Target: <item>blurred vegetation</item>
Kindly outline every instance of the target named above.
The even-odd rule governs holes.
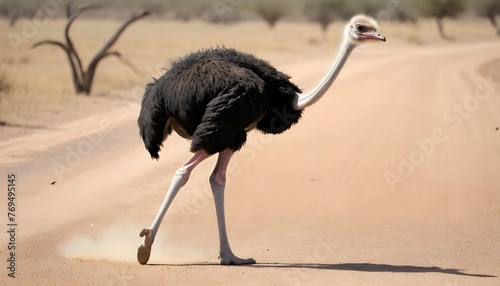
[[[321,28],[325,35],[328,27],[333,21],[341,19],[347,19],[351,17],[354,13],[353,6],[346,1],[342,0],[305,0],[304,12],[310,21],[318,23],[321,27]]]
[[[387,8],[389,13],[393,14],[393,20],[396,20],[400,22],[409,22],[413,23],[417,22],[419,15],[414,3],[414,0],[402,0],[395,2],[398,4],[391,5],[389,4]]]
[[[278,21],[286,15],[287,11],[287,5],[288,5],[286,1],[278,1],[258,0],[254,0],[250,8],[257,14],[272,28],[273,28]]]
[[[444,39],[451,39],[451,37],[447,36],[444,31],[443,22],[444,18],[455,18],[457,17],[466,10],[466,0],[420,0],[416,6],[419,11],[424,17],[428,17],[435,18],[438,28],[440,36]]]
[[[497,16],[500,16],[500,0],[475,0],[473,3],[473,7],[475,11],[476,11],[478,15],[485,17],[488,19],[495,29],[498,36],[500,36],[500,27],[498,24],[497,20]]]
[[[443,20],[447,18],[455,18],[464,14],[469,16],[474,15],[489,20],[500,37],[500,28],[497,18],[500,14],[500,0],[359,0],[355,1],[341,0],[206,0],[93,0],[0,0],[0,16],[9,17],[13,25],[18,18],[31,18],[36,16],[36,10],[40,11],[44,3],[57,3],[60,7],[56,17],[65,17],[65,3],[72,1],[76,6],[91,2],[102,4],[104,8],[87,13],[86,17],[102,17],[123,18],[140,9],[150,9],[157,18],[178,20],[182,21],[199,20],[215,23],[226,23],[262,19],[272,28],[280,21],[302,21],[307,20],[318,24],[324,32],[333,21],[343,21],[358,13],[364,13],[372,16],[381,21],[415,22],[422,17],[435,18],[440,35],[445,39],[449,39],[445,32]]]
[[[12,85],[12,81],[8,76],[7,72],[4,70],[0,70],[0,95],[4,93],[8,93],[11,89]],[[1,96],[0,98],[1,100]]]

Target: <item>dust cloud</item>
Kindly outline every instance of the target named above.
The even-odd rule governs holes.
[[[143,226],[132,226],[116,225],[104,227],[99,227],[90,225],[91,230],[86,234],[81,234],[73,236],[69,240],[59,247],[59,254],[65,257],[72,258],[130,263],[137,263],[136,252],[138,247],[142,242],[142,238],[139,237],[139,233]],[[152,249],[152,253],[149,262],[150,264],[165,263],[179,263],[186,262],[206,261],[203,251],[192,250],[189,245],[169,244],[168,241],[160,236],[157,236]]]

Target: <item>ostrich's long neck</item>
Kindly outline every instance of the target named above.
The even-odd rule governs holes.
[[[355,47],[355,46],[348,41],[344,41],[342,45],[339,53],[332,67],[323,81],[308,94],[296,94],[293,103],[293,108],[297,110],[302,110],[307,107],[317,102],[327,91],[331,86],[340,72],[346,61],[349,56]]]

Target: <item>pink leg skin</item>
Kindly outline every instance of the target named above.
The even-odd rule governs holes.
[[[149,228],[144,228],[140,233],[140,237],[144,237],[143,244],[139,246],[137,253],[137,259],[140,264],[146,264],[150,257],[151,251],[151,247],[154,241],[156,234],[169,206],[182,186],[186,184],[189,178],[191,172],[197,165],[210,156],[204,151],[202,150],[195,153],[193,157],[189,161],[176,171],[166,195],[166,196],[152,224]]]
[[[220,248],[220,265],[235,265],[256,264],[255,260],[251,258],[245,259],[240,258],[234,255],[229,244],[225,222],[224,199],[224,194],[226,182],[226,171],[230,160],[234,152],[228,149],[219,153],[218,161],[210,178],[210,182],[214,197],[219,232]]]

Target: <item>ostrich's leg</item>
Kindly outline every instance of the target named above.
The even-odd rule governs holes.
[[[245,259],[241,259],[234,255],[230,247],[227,234],[225,222],[224,199],[224,195],[226,180],[226,171],[230,160],[234,152],[228,149],[220,153],[218,159],[216,166],[210,178],[210,182],[214,197],[219,232],[220,248],[220,265],[232,265],[253,264],[257,262],[253,258]]]
[[[189,161],[176,171],[166,195],[162,204],[152,224],[149,228],[145,228],[140,232],[140,237],[144,237],[144,241],[142,245],[139,246],[137,253],[137,259],[140,264],[146,264],[149,259],[151,251],[151,247],[153,243],[161,222],[166,213],[167,210],[171,203],[182,186],[184,186],[188,180],[191,172],[199,163],[211,156],[202,150],[195,153],[193,157]]]

